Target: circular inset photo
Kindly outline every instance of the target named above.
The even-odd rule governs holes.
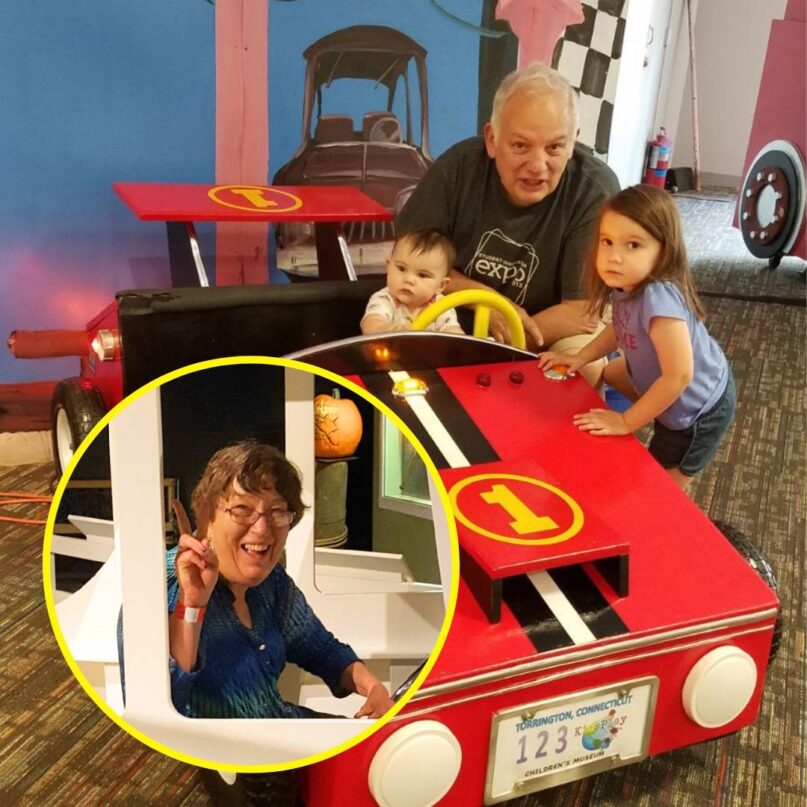
[[[45,595],[55,636],[78,681],[108,716],[147,745],[186,762],[226,773],[279,771],[325,759],[365,739],[399,711],[428,674],[446,637],[457,589],[457,543],[445,489],[422,446],[390,409],[357,385],[330,372],[293,360],[242,358],[206,362],[171,373],[133,393],[101,421],[70,462],[59,485],[49,517],[44,550]]]

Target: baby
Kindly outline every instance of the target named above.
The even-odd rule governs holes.
[[[455,259],[455,250],[450,240],[437,229],[424,229],[400,234],[394,244],[392,254],[387,260],[387,286],[371,296],[360,324],[362,334],[406,330],[410,330],[413,320],[429,305],[442,297],[441,293],[448,283],[449,275]],[[440,315],[427,330],[460,334],[464,333],[457,320],[456,312],[452,309]]]

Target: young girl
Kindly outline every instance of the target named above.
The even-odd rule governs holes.
[[[539,364],[544,370],[556,364],[567,364],[570,373],[619,349],[621,356],[607,365],[604,380],[634,402],[624,413],[598,408],[574,416],[574,424],[596,436],[629,434],[654,420],[654,432],[648,449],[682,488],[708,464],[732,419],[736,399],[733,378],[724,353],[703,325],[704,311],[693,286],[676,206],[666,191],[647,185],[639,185],[623,190],[606,201],[600,215],[596,245],[586,270],[590,310],[602,317],[610,301],[613,308],[612,321],[599,336],[575,354],[539,353]]]

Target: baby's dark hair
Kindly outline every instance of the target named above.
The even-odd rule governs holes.
[[[650,275],[631,292],[630,298],[639,297],[650,282],[663,280],[675,284],[680,290],[688,306],[702,320],[706,314],[698,297],[689,267],[679,214],[675,202],[667,192],[657,187],[645,184],[640,184],[625,189],[610,197],[603,205],[592,241],[591,251],[584,270],[584,278],[589,296],[589,309],[601,316],[610,300],[611,290],[600,278],[596,269],[596,261],[601,221],[606,212],[612,212],[629,218],[660,242],[661,250]]]
[[[393,245],[393,249],[402,242],[406,242],[414,253],[428,252],[434,249],[439,249],[444,255],[446,262],[446,274],[454,267],[456,259],[456,251],[452,242],[442,231],[436,228],[426,228],[415,230],[405,231],[398,234]]]

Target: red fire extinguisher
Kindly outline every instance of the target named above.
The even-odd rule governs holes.
[[[657,136],[649,145],[649,151],[646,169],[643,180],[644,183],[664,188],[670,157],[672,145],[672,139],[667,136],[665,128],[660,126]]]

